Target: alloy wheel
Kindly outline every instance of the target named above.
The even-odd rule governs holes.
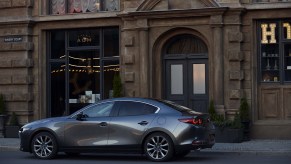
[[[145,148],[146,154],[151,160],[156,161],[165,161],[171,158],[173,154],[173,146],[170,138],[166,135],[161,133],[157,133],[150,136],[148,138],[145,143]]]
[[[54,138],[51,134],[44,132],[35,136],[33,140],[32,145],[33,153],[34,153],[36,157],[40,158],[45,159],[53,158],[55,156],[56,152],[56,143]]]

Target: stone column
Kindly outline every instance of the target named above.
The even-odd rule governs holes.
[[[139,28],[139,48],[140,62],[139,60],[140,66],[140,89],[140,96],[143,97],[149,97],[149,69],[150,71],[149,62],[149,39],[149,34],[148,30],[147,19],[141,19],[137,21],[137,24]]]
[[[223,24],[222,17],[221,15],[217,15],[215,16],[211,16],[211,23],[213,34],[213,71],[214,79],[213,93],[213,97],[217,112],[220,114],[224,114],[224,67],[223,42],[224,44],[223,35]]]

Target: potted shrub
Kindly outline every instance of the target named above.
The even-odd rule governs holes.
[[[240,116],[241,122],[243,126],[244,132],[244,140],[246,141],[250,140],[250,123],[249,106],[246,98],[242,98],[241,100],[240,107],[239,112],[240,110]]]
[[[113,97],[122,97],[122,85],[120,76],[118,73],[114,75],[113,82]]]
[[[15,112],[13,112],[10,118],[9,125],[6,126],[5,131],[5,137],[8,138],[18,138],[19,136],[18,137],[18,132],[20,128],[19,123],[17,116]]]
[[[239,143],[243,141],[243,126],[241,122],[240,115],[237,113],[236,113],[234,118],[233,121],[232,120],[228,129],[229,136],[228,138],[230,143]]]
[[[5,110],[5,106],[4,97],[1,93],[0,95],[0,138],[3,138],[4,136],[4,132],[5,126],[4,128],[5,122],[5,117],[6,119]]]
[[[216,142],[229,143],[237,143],[242,141],[243,135],[242,125],[241,123],[240,116],[237,112],[232,122],[231,120],[224,119],[226,118],[222,115],[219,115],[216,113],[213,101],[211,101],[209,107],[209,112],[210,118],[214,124],[216,129],[215,130],[215,138]]]

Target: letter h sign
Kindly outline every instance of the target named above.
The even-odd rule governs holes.
[[[262,34],[262,38],[261,42],[262,44],[266,44],[271,43],[269,44],[276,43],[276,38],[275,36],[276,32],[275,34],[276,24],[274,23],[270,23],[269,25],[268,24],[261,24]],[[267,31],[268,25],[271,30]],[[266,37],[270,36],[270,40],[268,40],[268,38]]]

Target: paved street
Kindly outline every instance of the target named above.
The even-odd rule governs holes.
[[[148,161],[144,156],[136,155],[131,155],[127,156],[123,155],[107,155],[85,154],[75,157],[69,157],[61,153],[56,159],[52,160],[40,160],[35,158],[32,154],[16,151],[4,151],[0,153],[0,161],[6,164],[52,164],[88,164],[92,163],[97,164],[123,164],[136,163],[153,164],[153,162]],[[193,152],[184,158],[175,160],[168,163],[174,164],[183,163],[208,164],[262,164],[290,164],[291,158],[291,154],[277,153],[279,154],[261,153],[240,153],[218,152]]]
[[[237,143],[216,143],[212,149],[206,149],[199,152],[193,152],[184,158],[175,160],[168,163],[174,164],[183,163],[208,164],[290,164],[291,158],[291,140],[252,140],[247,142]],[[51,160],[40,160],[35,158],[32,154],[25,152],[19,152],[19,139],[5,138],[0,138],[0,163],[7,164],[41,164],[75,164],[80,163],[84,164],[88,163],[101,164],[112,164],[145,163],[149,163],[153,164],[153,162],[148,161],[144,156],[138,155],[118,155],[114,154],[109,155],[91,154],[82,154],[81,156],[73,157],[69,157],[61,153],[59,154],[58,158]]]

